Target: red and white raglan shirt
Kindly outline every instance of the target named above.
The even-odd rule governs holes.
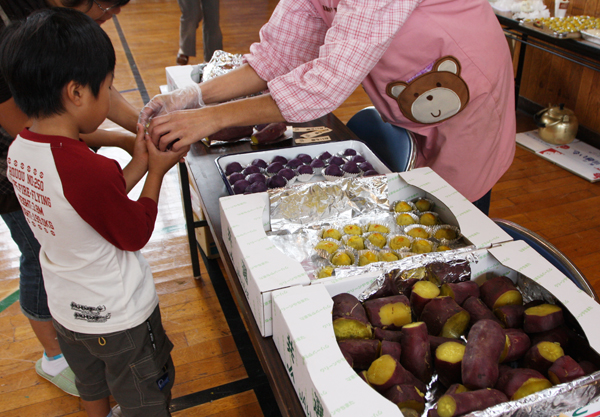
[[[85,143],[64,137],[40,135],[24,129],[9,148],[7,176],[13,185],[26,218],[41,246],[40,259],[50,310],[54,319],[70,331],[89,334],[103,334],[128,329],[143,323],[159,303],[149,265],[139,251],[148,242],[153,230],[157,214],[157,204],[149,198],[140,198],[137,202],[128,198],[122,170],[116,161],[93,153]]]

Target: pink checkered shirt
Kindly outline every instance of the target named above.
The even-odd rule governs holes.
[[[262,79],[267,81],[270,92],[287,122],[304,122],[318,118],[338,108],[361,83],[384,54],[392,39],[421,0],[340,0],[331,28],[324,21],[310,0],[281,0],[269,20],[260,31],[261,42],[251,45],[250,54],[245,55],[246,60]]]

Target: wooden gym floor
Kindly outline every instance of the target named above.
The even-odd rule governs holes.
[[[225,315],[204,266],[199,281],[193,278],[176,169],[165,178],[160,198],[159,215],[153,236],[142,252],[151,264],[159,297],[165,327],[175,346],[173,357],[177,371],[173,394],[176,410],[173,416],[263,416],[257,397],[265,386],[252,387],[247,384],[249,370],[245,369],[235,345],[227,316],[236,315],[232,302],[225,304]],[[600,293],[599,253],[600,243],[600,185],[590,183],[518,147],[515,159],[509,170],[494,188],[492,196],[491,216],[511,220],[539,234],[557,247],[579,267],[598,293]],[[0,223],[0,417],[26,417],[86,416],[78,398],[68,396],[36,374],[34,364],[42,355],[41,347],[20,311],[18,300],[19,253],[4,224]],[[165,67],[174,65],[178,46],[179,9],[175,0],[132,0],[117,17],[103,26],[113,41],[117,54],[117,70],[114,84],[130,102],[139,107],[159,91],[159,86],[165,84]],[[221,0],[221,25],[224,37],[224,50],[234,53],[245,53],[252,42],[257,41],[259,28],[269,17],[278,1],[272,0]],[[345,123],[356,111],[371,104],[360,87],[335,114]],[[532,129],[531,119],[519,114],[519,131]],[[128,160],[123,152],[108,149],[101,152],[123,162]],[[202,34],[198,29],[198,56],[202,56]],[[192,58],[190,64],[197,64],[202,58]],[[117,128],[110,123],[105,123],[106,128]]]

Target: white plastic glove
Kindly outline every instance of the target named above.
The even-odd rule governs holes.
[[[147,127],[150,120],[154,117],[180,110],[200,108],[206,106],[202,99],[202,93],[199,84],[194,84],[189,86],[169,93],[156,95],[144,106],[139,115],[138,121],[142,126]]]

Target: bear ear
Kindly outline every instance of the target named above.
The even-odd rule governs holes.
[[[455,57],[451,56],[446,56],[439,59],[435,64],[433,69],[437,71],[449,72],[459,76],[461,68],[459,61]]]
[[[389,96],[394,99],[397,99],[398,97],[402,92],[408,85],[407,83],[400,81],[396,81],[398,82],[394,82],[387,85],[386,91],[388,95]]]

